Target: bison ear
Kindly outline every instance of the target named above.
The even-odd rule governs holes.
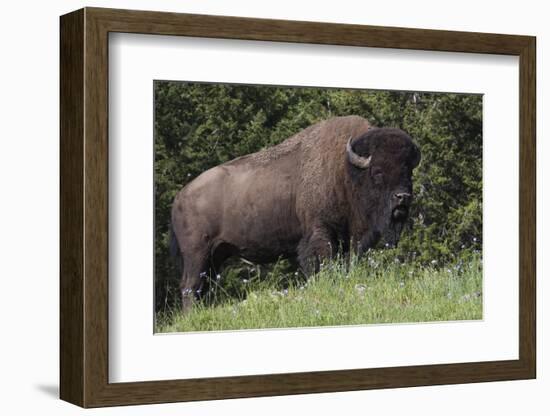
[[[352,136],[350,136],[346,146],[346,151],[347,157],[350,163],[356,167],[361,169],[365,169],[369,167],[372,157],[370,154],[368,157],[361,156],[354,152],[352,145]]]
[[[413,151],[412,162],[412,167],[413,169],[417,167],[419,165],[421,158],[421,153],[419,147],[415,144],[413,144]]]

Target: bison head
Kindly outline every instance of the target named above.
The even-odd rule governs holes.
[[[381,238],[387,246],[396,246],[399,241],[401,232],[408,217],[412,198],[412,171],[420,163],[420,152],[418,148],[413,142],[410,136],[400,129],[392,128],[371,128],[368,132],[358,137],[349,139],[346,149],[348,172],[350,176],[352,192],[350,196],[356,220],[352,222],[352,227],[357,227],[352,232],[360,243],[360,251],[364,251],[377,243]]]

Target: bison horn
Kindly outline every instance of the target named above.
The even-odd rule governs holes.
[[[351,136],[347,143],[346,150],[349,161],[351,164],[359,168],[364,169],[368,167],[371,161],[372,156],[366,157],[364,157],[360,156],[353,151],[351,144],[352,137]]]

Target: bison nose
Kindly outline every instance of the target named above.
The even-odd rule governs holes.
[[[409,205],[411,201],[412,196],[410,193],[404,192],[399,192],[401,193],[396,193],[395,192],[394,197],[399,205]]]

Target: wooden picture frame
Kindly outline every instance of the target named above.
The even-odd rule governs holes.
[[[60,398],[83,407],[91,407],[344,391],[536,378],[535,275],[536,222],[535,133],[535,58],[535,37],[322,23],[92,8],[85,8],[63,16],[60,20],[60,75],[61,193],[60,236]],[[519,360],[514,360],[297,373],[122,383],[109,383],[108,372],[108,35],[114,32],[339,45],[509,55],[518,56],[520,73],[519,88],[519,153],[520,167],[519,190]]]

